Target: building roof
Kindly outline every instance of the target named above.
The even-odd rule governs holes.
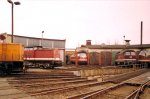
[[[21,43],[25,47],[29,48],[30,47],[41,47],[42,46],[44,48],[54,48],[65,49],[65,47],[66,39],[52,39],[42,38],[30,37],[24,36],[14,35],[13,38],[14,36],[14,41],[12,42],[17,43]],[[6,40],[5,41],[6,43],[10,43],[11,41],[11,39],[9,39],[13,36],[10,34],[4,33],[2,34],[6,36]]]
[[[143,44],[141,45],[81,45],[81,47],[86,47],[90,49],[127,49],[125,48],[130,49],[137,49],[150,48],[150,44]]]
[[[12,35],[15,37],[27,38],[32,39],[40,39],[53,41],[66,41],[66,39],[54,39],[42,38],[32,37],[24,36],[16,35]],[[9,36],[11,36],[11,34],[6,34]]]

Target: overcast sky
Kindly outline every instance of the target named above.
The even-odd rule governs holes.
[[[55,39],[66,39],[66,48],[73,48],[77,47],[82,44],[85,44],[86,39],[92,40],[92,44],[103,44],[101,43],[110,44],[115,44],[116,41],[119,44],[123,44],[123,37],[125,34],[125,38],[131,40],[131,44],[140,44],[140,22],[143,21],[143,43],[150,44],[150,0],[17,0],[21,2],[21,5],[14,5],[14,34],[17,35],[35,37],[42,37],[42,31],[44,31],[44,38]],[[0,33],[6,32],[11,35],[11,5],[5,0],[0,0]]]

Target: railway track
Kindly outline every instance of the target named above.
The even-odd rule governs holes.
[[[141,94],[144,92],[145,88],[149,86],[150,82],[150,80],[148,80],[148,81],[142,84],[141,85],[139,88],[126,97],[125,99],[139,99]]]
[[[119,83],[119,84],[112,86],[109,87],[95,92],[93,93],[91,93],[85,96],[82,96],[82,99],[110,99],[108,98],[114,99],[119,98],[120,99],[124,99],[124,95],[129,93],[136,89],[138,87],[132,86],[132,87],[128,85],[127,85],[124,83]],[[71,98],[69,99],[75,99],[75,97]]]
[[[22,79],[24,80],[35,79],[42,79],[55,78],[80,78],[77,76],[73,75],[69,75],[65,76],[60,74],[61,75],[45,75],[41,76],[35,75],[37,76],[32,75],[34,76],[30,75],[30,77],[21,77],[15,78],[20,80]]]
[[[60,79],[56,78],[49,78],[47,79],[38,79],[34,80],[36,79],[24,80],[13,80],[15,79],[11,80],[13,79],[9,80],[10,85],[11,84],[28,84],[31,83],[29,84],[35,83],[33,84],[38,83],[49,82],[53,82],[57,83],[55,82],[69,81],[82,80],[86,80],[86,78],[58,78]]]
[[[115,98],[120,99],[139,99],[140,95],[144,90],[142,89],[148,84],[143,84],[143,85],[139,87],[137,86],[131,86],[125,83],[119,83],[119,84],[103,89],[98,91],[92,92],[88,94],[84,95],[85,94],[78,96],[71,97],[68,99],[81,99],[79,98],[86,99],[111,99],[109,98],[113,99],[117,99]]]
[[[102,82],[98,82],[95,78],[94,80],[89,80],[84,77],[84,78],[77,76],[76,76],[71,73],[63,73],[61,72],[59,76],[59,73],[52,74],[50,73],[45,73],[37,74],[39,73],[28,74],[23,76],[19,76],[13,77],[14,78],[8,80],[11,85],[16,88],[28,94],[37,99],[47,99],[51,98],[56,99],[67,99],[65,98],[72,99],[78,99],[83,98],[88,99],[88,96],[97,94],[98,92],[98,96],[92,96],[93,99],[100,98],[105,99],[110,97],[117,98],[115,97],[119,97],[122,99],[126,97],[131,93],[137,89],[139,85],[131,85],[124,82],[121,82],[126,80],[139,75],[147,71],[145,70],[140,70],[142,71],[137,71],[126,74],[118,75],[118,76],[106,79],[103,80],[106,80]],[[127,94],[119,94],[121,95],[116,94],[117,92],[120,93],[125,93]],[[128,93],[125,92],[129,91]]]
[[[106,83],[107,84],[112,84],[109,82],[104,82],[100,83],[100,82],[93,81],[89,82],[91,81],[86,81],[82,82],[72,82],[72,84],[64,84],[66,83],[60,84],[59,83],[57,84],[52,83],[54,84],[48,84],[44,86],[45,85],[39,86],[33,86],[27,87],[23,86],[21,89],[25,91],[29,93],[32,93],[33,95],[33,93],[37,95],[40,95],[41,92],[41,95],[45,95],[42,93],[48,93],[46,94],[51,93],[55,92],[53,91],[54,89],[56,93],[58,91],[72,90],[76,89],[75,90],[83,88],[83,89],[86,88],[98,86]],[[25,90],[24,89],[25,87]]]
[[[144,89],[147,88],[147,90],[148,90],[150,91],[150,89],[147,87],[150,87],[150,80],[148,80],[148,81],[140,85],[141,84],[133,84],[125,83],[125,82],[117,84],[101,90],[98,90],[94,92],[95,91],[86,94],[82,94],[75,96],[67,98],[70,99],[81,99],[79,98],[86,99],[111,99],[109,98],[114,99],[118,98],[121,99],[141,99],[142,97],[142,96],[140,96],[143,92],[144,94]],[[145,96],[143,95],[143,97],[148,97],[149,96]],[[149,92],[147,91],[147,93]]]
[[[109,86],[111,86],[114,84],[110,82],[100,82],[98,83],[91,83],[75,86],[63,87],[51,89],[38,91],[36,92],[30,92],[29,94],[32,96],[34,96],[38,99],[38,98],[40,99],[41,94],[43,98],[47,97],[48,96],[50,98],[56,97],[54,98],[57,99],[55,98],[59,99],[63,97],[63,99],[65,99],[70,96],[80,95],[82,93],[92,92],[98,90],[105,88]]]
[[[54,81],[50,80],[52,81],[48,82],[47,81],[42,83],[40,82],[38,82],[34,83],[34,82],[23,84],[21,83],[19,86],[17,83],[12,85],[15,87],[22,87],[23,89],[23,87],[27,88],[31,88],[36,87],[37,88],[44,87],[42,88],[47,87],[54,86],[52,87],[57,86],[57,87],[62,86],[67,86],[73,84],[77,84],[88,83],[97,82],[96,78],[95,80],[92,80],[82,79],[80,80],[81,79],[77,80],[65,81],[60,81],[56,82],[54,79]]]
[[[140,96],[140,99],[149,99],[150,95],[150,88],[146,87],[144,91]]]
[[[116,83],[120,83],[121,82],[132,78],[140,75],[149,71],[150,70],[142,69],[144,70],[139,70],[127,73],[122,74],[112,77],[104,79],[106,81],[111,81]]]

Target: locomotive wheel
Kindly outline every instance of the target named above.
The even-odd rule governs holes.
[[[39,68],[43,69],[45,67],[42,65],[40,65]]]
[[[54,69],[54,66],[52,65],[51,64],[49,68],[51,69]]]
[[[3,75],[4,73],[1,69],[0,71],[0,75]]]
[[[46,70],[49,66],[49,64],[45,64],[44,67]]]
[[[52,61],[49,65],[50,70],[51,69],[54,69],[54,61]]]

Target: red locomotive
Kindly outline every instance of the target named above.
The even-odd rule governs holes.
[[[79,52],[78,52],[74,54],[70,57],[70,62],[74,64],[76,63],[76,60],[78,64],[86,65],[88,62],[88,60],[87,53],[83,51]],[[77,59],[76,57],[77,55]]]
[[[145,64],[149,65],[150,63],[150,52],[145,50],[141,50],[139,53],[139,60],[138,60],[140,64]]]
[[[116,56],[116,61],[115,59],[116,65],[128,65],[135,64],[137,61],[137,55],[135,51],[133,50],[122,50],[124,51],[120,51]]]
[[[25,64],[28,65],[43,68],[53,68],[57,66],[61,66],[62,65],[62,61],[60,57],[60,51],[57,49],[41,48],[27,48],[29,49],[25,49],[25,53],[24,56]]]

